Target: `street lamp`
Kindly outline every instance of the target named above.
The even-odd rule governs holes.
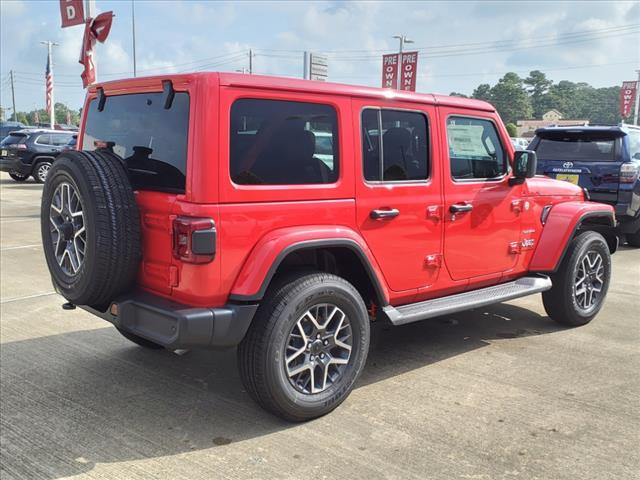
[[[410,44],[415,42],[410,39],[405,35],[394,35],[395,36],[391,37],[399,40],[398,68],[397,83],[396,88],[400,89],[401,76],[402,68],[402,56],[404,44]]]

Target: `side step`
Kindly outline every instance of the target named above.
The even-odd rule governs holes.
[[[382,309],[394,325],[401,325],[434,317],[458,312],[501,302],[549,290],[552,285],[550,278],[543,276],[521,278],[515,281],[426,301],[396,307],[387,306]]]

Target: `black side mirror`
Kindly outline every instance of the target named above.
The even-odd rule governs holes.
[[[526,178],[531,178],[535,176],[537,167],[537,156],[535,152],[530,150],[521,150],[514,153],[514,163],[513,165],[514,169],[513,176],[509,180],[510,185],[522,184]]]

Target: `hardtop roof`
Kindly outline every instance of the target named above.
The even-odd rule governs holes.
[[[104,88],[106,94],[122,94],[129,90],[143,89],[151,84],[161,86],[163,80],[169,80],[178,84],[185,84],[206,79],[214,80],[223,86],[227,86],[286,91],[302,92],[394,100],[406,102],[451,106],[479,110],[494,112],[495,108],[489,103],[479,100],[435,94],[417,93],[372,87],[306,80],[286,77],[220,72],[199,72],[195,73],[161,75],[109,81],[89,86],[89,92],[95,93],[98,88]]]

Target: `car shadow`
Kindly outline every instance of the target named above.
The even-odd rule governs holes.
[[[0,349],[3,462],[6,469],[17,477],[60,478],[90,471],[97,464],[167,456],[196,450],[209,449],[302,426],[282,421],[259,408],[247,395],[239,379],[234,349],[215,351],[201,350],[178,354],[166,351],[151,351],[136,346],[121,338],[112,327],[5,343]],[[494,340],[552,333],[561,329],[548,318],[517,306],[502,304],[399,327],[375,323],[372,328],[372,342],[367,364],[356,388],[383,381],[398,375],[485,347]]]

